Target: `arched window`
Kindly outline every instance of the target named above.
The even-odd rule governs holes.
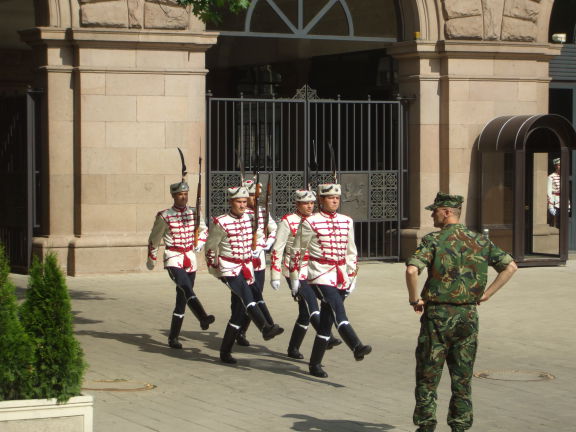
[[[246,12],[237,16],[225,14],[222,24],[209,26],[208,29],[220,31],[224,36],[239,36],[308,39],[349,40],[359,41],[397,42],[398,27],[397,22],[397,0],[318,0],[314,1],[294,0],[252,0]]]

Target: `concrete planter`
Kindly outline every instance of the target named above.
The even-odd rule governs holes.
[[[6,401],[0,402],[0,431],[5,432],[28,432],[47,431],[70,432],[93,432],[93,397],[88,395],[69,398],[69,402],[62,404],[57,404],[55,399],[39,399]]]

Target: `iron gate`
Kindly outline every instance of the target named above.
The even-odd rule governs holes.
[[[36,218],[37,213],[36,204],[37,189],[39,185],[36,158],[40,155],[36,152],[39,104],[41,92],[31,90],[23,95],[0,95],[0,209],[0,242],[4,245],[11,264],[12,271],[27,271],[30,263],[34,228],[38,226]]]
[[[359,256],[364,259],[399,259],[400,227],[403,216],[403,187],[407,173],[405,160],[402,105],[395,101],[360,101],[319,99],[313,90],[306,86],[293,99],[208,98],[208,127],[207,131],[208,179],[207,186],[208,216],[215,216],[227,212],[226,188],[240,183],[238,160],[243,160],[246,174],[260,172],[261,182],[265,185],[270,174],[272,187],[271,215],[276,219],[293,210],[292,194],[294,190],[332,181],[331,157],[328,143],[332,144],[336,154],[338,179],[342,185],[341,212],[352,217],[355,222],[355,233]]]

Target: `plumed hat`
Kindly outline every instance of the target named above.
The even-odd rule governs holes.
[[[296,190],[294,193],[294,201],[299,202],[315,202],[316,200],[316,196],[315,192],[308,190],[303,189],[301,190]]]
[[[326,184],[320,184],[318,187],[318,195],[321,196],[330,196],[335,195],[340,196],[341,194],[341,185],[339,184],[333,183],[330,183]]]
[[[249,197],[249,193],[247,189],[245,187],[241,186],[235,186],[237,187],[232,187],[227,190],[228,199],[247,198]]]

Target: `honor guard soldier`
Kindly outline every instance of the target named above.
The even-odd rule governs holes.
[[[264,340],[268,340],[282,333],[283,329],[267,320],[254,296],[254,290],[249,286],[255,283],[252,246],[253,230],[253,221],[252,216],[246,212],[249,194],[247,189],[243,187],[228,188],[228,196],[230,204],[230,212],[214,218],[206,244],[206,258],[209,272],[227,285],[231,291],[231,306],[232,314],[225,331],[220,350],[220,357],[222,362],[235,365],[236,361],[231,354],[231,350],[238,333],[243,325],[247,315],[255,324],[261,332]]]
[[[328,345],[331,327],[334,323],[341,337],[353,352],[356,360],[360,361],[372,350],[371,346],[362,344],[348,320],[344,305],[344,299],[355,289],[357,272],[357,252],[354,240],[353,219],[336,212],[340,204],[341,188],[339,184],[320,184],[318,190],[320,211],[302,221],[300,230],[294,241],[294,257],[290,270],[291,288],[294,293],[299,289],[300,283],[299,279],[305,251],[309,256],[307,281],[313,288],[321,303],[319,331],[315,339],[309,365],[311,375],[324,378],[328,376],[321,366],[321,362]]]
[[[270,273],[271,277],[270,283],[273,289],[279,290],[281,275],[285,277],[290,287],[290,278],[289,268],[294,252],[293,247],[294,239],[299,229],[301,222],[313,214],[317,194],[309,190],[295,190],[294,199],[296,210],[283,216],[276,232],[276,240],[272,248]],[[308,254],[304,253],[300,261],[299,288],[297,292],[292,293],[298,303],[299,313],[290,340],[287,353],[290,358],[303,359],[304,357],[299,350],[310,323],[318,333],[320,321],[320,311],[315,293],[307,281],[308,265]],[[326,349],[330,349],[334,346],[341,344],[341,340],[331,336]]]
[[[423,313],[416,352],[416,385],[415,392],[416,404],[412,420],[420,432],[434,432],[437,422],[435,413],[436,409],[437,388],[445,361],[450,372],[452,396],[449,404],[448,424],[453,432],[460,432],[470,429],[473,421],[471,394],[471,382],[477,349],[478,321],[476,305],[489,300],[512,276],[517,268],[511,256],[493,244],[486,236],[473,232],[459,222],[463,197],[439,192],[433,204],[425,208],[432,211],[434,226],[442,229],[424,236],[416,251],[407,261],[406,278],[409,296],[409,303],[417,313]],[[499,274],[485,292],[488,266],[492,266]],[[429,272],[422,291],[418,297],[418,276],[425,268]]]
[[[183,180],[179,183],[171,184],[170,189],[173,200],[173,206],[158,213],[149,237],[147,268],[152,271],[156,262],[159,245],[163,240],[165,247],[163,260],[164,266],[172,280],[176,283],[176,303],[173,313],[168,341],[170,348],[181,349],[182,346],[178,339],[187,305],[200,323],[202,330],[207,330],[215,319],[213,315],[208,315],[193,290],[197,267],[195,252],[200,252],[206,240],[207,234],[207,228],[202,215],[196,215],[196,209],[188,206],[188,199],[189,185]],[[194,248],[196,221],[198,221],[198,245]]]
[[[266,211],[262,206],[258,205],[258,229],[263,232],[258,237],[258,243],[254,252],[253,263],[256,283],[251,286],[254,291],[254,296],[268,322],[274,325],[271,315],[263,298],[263,291],[265,280],[266,260],[265,253],[269,251],[275,241],[277,228],[277,224],[271,215],[266,216]],[[262,185],[252,180],[245,180],[242,184],[249,192],[247,213],[253,217],[256,213],[255,207],[256,201],[257,187],[262,191]],[[248,318],[238,334],[236,341],[240,346],[249,346],[250,344],[246,337],[246,332],[250,323],[250,319]]]

